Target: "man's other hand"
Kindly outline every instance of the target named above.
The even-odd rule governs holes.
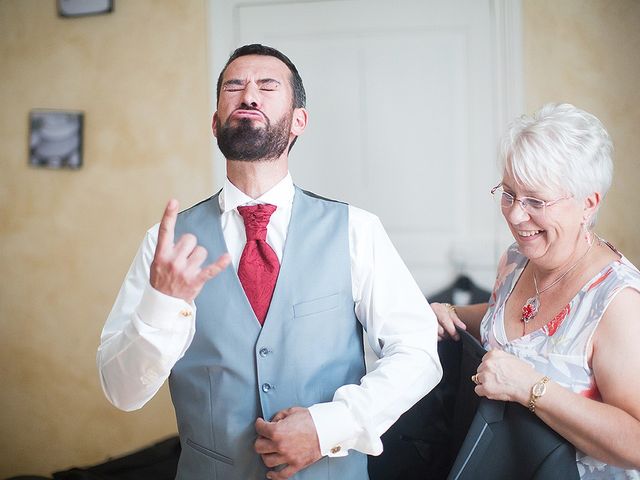
[[[272,469],[278,466],[284,466],[279,470],[270,470],[267,474],[267,478],[273,480],[282,480],[287,479],[318,460],[322,457],[320,450],[318,438],[311,414],[307,408],[293,407],[278,412],[269,423],[261,418],[256,419],[255,426],[258,436],[254,446],[257,453],[261,455],[263,461],[268,468]]]

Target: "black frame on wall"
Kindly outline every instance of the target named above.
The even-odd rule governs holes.
[[[29,166],[52,169],[78,169],[82,166],[83,160],[82,152],[83,148],[83,134],[84,116],[83,112],[51,109],[33,109],[29,114]]]

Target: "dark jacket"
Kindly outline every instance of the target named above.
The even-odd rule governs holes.
[[[462,340],[462,355],[458,396],[456,400],[456,417],[454,437],[456,444],[466,430],[452,468],[447,478],[453,480],[492,479],[496,480],[527,479],[537,480],[578,479],[575,448],[525,407],[517,403],[492,400],[478,397],[473,390],[475,386],[469,377],[475,373],[485,351],[476,339],[465,332],[460,332]],[[469,417],[472,423],[467,428]]]

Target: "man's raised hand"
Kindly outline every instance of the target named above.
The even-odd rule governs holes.
[[[191,234],[184,234],[174,245],[174,233],[178,210],[178,201],[172,198],[168,203],[159,226],[158,240],[153,261],[150,268],[150,282],[153,288],[169,296],[183,299],[188,302],[193,301],[207,281],[214,277],[230,264],[230,257],[228,253],[221,255],[215,262],[203,267],[202,263],[207,259],[208,254],[205,248],[197,244],[197,238]]]

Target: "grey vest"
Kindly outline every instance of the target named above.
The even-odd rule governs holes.
[[[253,424],[258,416],[268,420],[281,409],[331,401],[337,388],[346,384],[358,384],[365,373],[361,327],[354,313],[350,266],[347,205],[317,197],[296,187],[291,217],[278,280],[264,326],[260,327],[234,269],[230,267],[207,283],[195,301],[197,308],[196,334],[184,356],[174,367],[170,376],[170,389],[176,413],[182,449],[177,478],[187,480],[243,480],[264,479],[267,469],[252,448],[257,435]],[[179,214],[176,226],[176,238],[187,232],[193,233],[209,253],[209,263],[227,250],[221,229],[219,199],[215,196]],[[366,455],[353,451],[347,457],[324,458],[292,477],[298,480],[368,480]]]

